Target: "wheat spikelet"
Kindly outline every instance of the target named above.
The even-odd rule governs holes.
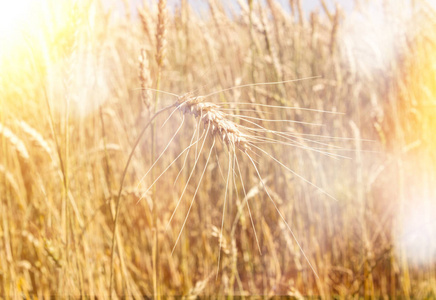
[[[160,0],[158,4],[158,18],[156,34],[156,61],[159,68],[160,68],[164,65],[163,64],[166,54],[166,46],[167,42],[166,37],[167,10],[166,5],[166,0]]]
[[[330,42],[329,48],[331,53],[333,53],[335,49],[338,31],[339,24],[340,20],[340,15],[341,13],[338,5],[337,4],[335,14],[331,17],[332,25],[331,31]]]
[[[210,102],[204,102],[205,97],[193,97],[189,92],[179,98],[176,103],[178,109],[184,114],[188,113],[196,117],[200,117],[206,127],[209,128],[212,136],[218,135],[221,141],[222,141],[229,147],[233,148],[235,147],[244,152],[250,149],[248,139],[247,140],[248,135],[243,133],[240,129],[238,124],[226,118],[225,114],[221,111],[219,106]]]
[[[22,130],[27,134],[32,142],[33,143],[38,147],[46,152],[47,155],[51,158],[53,158],[53,151],[51,146],[49,145],[41,134],[27,123],[21,120],[21,121],[17,122],[17,123]]]
[[[143,29],[146,35],[150,42],[152,42],[153,30],[152,26],[151,25],[151,16],[149,11],[145,6],[143,7],[138,9],[138,12],[142,26]]]
[[[23,142],[8,128],[1,124],[0,125],[0,135],[3,136],[16,151],[21,163],[27,164],[29,161],[29,154]]]
[[[326,2],[324,1],[326,0],[320,0],[321,4],[321,5],[323,9],[330,21],[333,21],[333,17],[334,18],[328,7]]]
[[[30,171],[32,167],[29,154],[26,147],[22,140],[17,137],[10,129],[1,124],[0,125],[0,136],[3,136],[6,141],[14,148],[17,154],[18,159],[20,167],[21,175],[22,176],[28,200],[32,199],[32,185],[33,179]]]
[[[283,79],[283,73],[282,66],[279,60],[278,53],[272,39],[273,35],[270,31],[271,31],[267,18],[266,14],[261,11],[261,22],[264,28],[263,33],[268,53],[269,53],[274,70],[278,79],[281,80]]]
[[[289,0],[289,5],[291,13],[293,19],[295,20],[296,11],[295,4],[295,0]]]
[[[152,80],[150,75],[149,62],[145,49],[141,49],[141,53],[139,59],[139,76],[141,87],[141,94],[142,102],[147,106],[145,107],[150,108],[151,104],[151,91],[146,89],[152,86]]]
[[[0,175],[1,173],[3,177],[4,175],[5,180],[8,184],[17,198],[18,198],[20,193],[19,192],[20,190],[18,184],[15,179],[12,173],[7,170],[3,165],[0,165]]]
[[[302,8],[301,1],[299,0],[297,0],[296,3],[298,11],[299,17],[299,22],[301,27],[304,27],[305,21],[304,13]]]
[[[276,0],[267,0],[266,2],[270,9],[271,13],[273,17],[273,22],[275,22],[278,29],[280,27],[279,22],[285,22],[288,20],[288,16],[285,12],[281,6],[281,4]]]
[[[263,34],[264,28],[262,24],[262,23],[257,15],[252,12],[250,6],[245,3],[245,1],[241,0],[237,0],[238,4],[239,5],[241,9],[241,13],[242,21],[243,21],[245,25],[250,25],[258,32]]]

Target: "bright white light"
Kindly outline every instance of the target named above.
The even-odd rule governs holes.
[[[390,66],[393,61],[397,60],[402,53],[404,46],[405,38],[408,33],[407,25],[412,15],[412,7],[407,2],[400,0],[392,4],[394,2],[388,2],[384,5],[379,1],[373,1],[369,2],[360,9],[347,16],[340,32],[339,41],[342,48],[343,57],[344,61],[349,63],[351,70],[361,76],[373,76],[375,71],[385,71]]]
[[[4,54],[8,50],[13,49],[16,43],[22,39],[22,34],[25,29],[32,25],[32,20],[36,19],[32,12],[38,1],[28,0],[2,0],[0,3],[0,55]]]
[[[397,246],[399,252],[403,249],[408,260],[411,265],[420,266],[429,265],[436,260],[436,201],[431,199],[419,204],[409,204],[409,206],[405,211],[402,228],[401,232],[398,237]]]
[[[32,0],[20,0],[18,1],[4,1],[0,2],[0,37],[6,37],[15,33],[16,30],[23,25],[28,17],[31,11]]]

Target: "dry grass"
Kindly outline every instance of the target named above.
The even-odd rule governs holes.
[[[323,3],[323,13],[303,14],[300,1],[291,1],[291,13],[272,0],[265,3],[240,1],[241,10],[231,16],[218,1],[209,1],[208,10],[200,16],[185,0],[171,12],[162,0],[154,7],[141,7],[139,16],[116,17],[92,0],[77,1],[76,5],[46,0],[47,13],[40,16],[40,35],[30,31],[22,45],[0,60],[0,295],[6,298],[59,295],[98,297],[184,296],[194,298],[199,295],[323,297],[430,298],[436,295],[434,231],[436,166],[436,118],[436,61],[435,10],[424,1],[414,1],[417,9],[413,14],[402,13],[398,5],[384,5],[381,15],[383,39],[372,31],[363,3],[359,9],[368,26],[360,28],[351,14]],[[416,208],[425,207],[416,218]]]

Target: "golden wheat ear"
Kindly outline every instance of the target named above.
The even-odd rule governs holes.
[[[319,147],[326,147],[330,144],[320,141],[316,141],[308,137],[298,137],[290,132],[282,132],[269,129],[259,124],[271,122],[282,123],[297,123],[301,125],[321,125],[311,123],[280,119],[269,119],[254,117],[243,113],[257,112],[257,110],[242,109],[238,110],[240,114],[233,114],[231,109],[226,109],[220,105],[235,104],[228,102],[217,104],[207,101],[207,97],[233,89],[265,84],[274,84],[290,82],[295,82],[296,80],[280,82],[243,85],[221,90],[202,96],[196,96],[191,92],[179,96],[175,94],[154,89],[147,89],[177,97],[176,102],[169,107],[174,108],[163,124],[163,127],[177,110],[183,115],[181,123],[160,154],[140,181],[141,183],[162,157],[179,133],[184,123],[186,115],[198,120],[189,145],[182,151],[178,155],[153,182],[146,191],[148,191],[182,155],[186,153],[183,165],[177,176],[176,182],[185,165],[191,150],[195,144],[194,163],[179,198],[166,227],[168,229],[177,211],[198,164],[202,152],[205,147],[206,139],[211,138],[212,143],[194,193],[190,201],[189,207],[172,249],[173,254],[189,217],[197,193],[205,173],[217,140],[226,146],[228,154],[228,172],[225,181],[225,194],[219,239],[218,265],[217,276],[219,272],[223,239],[223,234],[225,215],[225,210],[228,198],[230,179],[231,175],[237,192],[237,187],[235,175],[237,168],[243,189],[245,201],[255,235],[257,246],[261,254],[261,249],[255,228],[253,219],[241,173],[237,153],[241,153],[248,158],[264,190],[275,209],[295,241],[314,274],[318,277],[317,272],[304,251],[295,234],[281,212],[279,208],[271,196],[267,186],[259,171],[253,156],[265,156],[270,159],[305,183],[310,185],[329,198],[336,200],[332,195],[294,171],[261,147],[262,144],[273,144],[293,147],[316,152],[336,159],[348,157],[321,150]],[[261,107],[268,109],[292,109],[320,113],[342,114],[343,113],[312,109],[306,109],[298,107],[289,107],[252,103],[236,103],[236,105],[249,105]],[[318,146],[317,147],[305,145],[309,142]],[[201,124],[203,129],[200,137],[200,128]],[[311,77],[299,80],[315,78]],[[267,136],[272,134],[272,138]]]
[[[207,97],[233,89],[261,85],[273,85],[317,78],[321,76],[315,76],[300,79],[275,82],[257,83],[241,85],[221,90],[202,96],[195,97],[192,92],[179,96],[175,94],[167,92],[163,93],[178,97],[174,106],[176,107],[164,123],[165,124],[173,114],[177,110],[181,111],[183,115],[188,114],[200,119],[205,126],[211,124],[211,136],[218,136],[223,143],[227,145],[234,143],[237,148],[242,151],[250,150],[256,147],[255,143],[268,143],[285,145],[317,152],[336,159],[349,157],[330,152],[322,151],[327,149],[305,145],[302,141],[317,144],[320,146],[330,146],[332,145],[305,138],[299,137],[299,142],[296,136],[288,132],[281,132],[267,129],[256,122],[275,122],[279,123],[288,122],[302,124],[302,125],[321,126],[321,124],[317,124],[287,120],[268,119],[242,115],[238,115],[226,112],[221,106],[223,104],[235,104],[231,102],[220,103],[220,105],[205,101]],[[314,109],[308,109],[297,107],[276,106],[256,103],[235,103],[238,105],[249,105],[275,109],[298,110],[312,112],[338,114],[344,113],[338,112]],[[304,178],[297,174],[293,174],[315,187],[328,196],[327,193]],[[270,134],[276,135],[275,139],[268,138],[265,136],[258,136],[258,134]],[[241,121],[253,126],[239,125]],[[237,119],[237,123],[229,119],[231,118]],[[335,148],[339,151],[339,146]]]
[[[320,190],[329,197],[333,197],[311,182],[296,173],[287,167],[267,152],[250,142],[253,137],[241,130],[241,126],[228,118],[228,114],[222,112],[219,105],[209,102],[205,102],[205,97],[194,97],[190,92],[178,98],[174,106],[184,115],[190,115],[202,122],[204,127],[203,133],[202,144],[200,148],[200,153],[202,152],[208,135],[211,136],[213,141],[198,183],[182,225],[172,250],[173,253],[177,245],[185,226],[192,208],[198,190],[204,175],[217,139],[227,146],[229,150],[229,171],[226,182],[225,196],[221,226],[220,241],[220,248],[218,258],[218,270],[219,268],[220,258],[222,243],[222,232],[224,225],[224,214],[227,201],[227,194],[232,166],[231,159],[231,149],[233,149],[234,155],[237,150],[245,154],[252,163],[268,197],[273,204],[277,212],[295,240],[312,270],[318,278],[318,275],[289,225],[280,211],[275,202],[271,197],[265,184],[253,159],[248,152],[251,151],[256,154],[252,149],[256,149],[268,155],[277,162],[298,177],[308,183]],[[182,193],[172,214],[168,223],[167,228],[174,216],[194,172],[200,157],[196,155],[195,161]],[[261,246],[258,244],[259,252]],[[253,229],[254,224],[252,220]],[[257,244],[258,240],[256,236]]]

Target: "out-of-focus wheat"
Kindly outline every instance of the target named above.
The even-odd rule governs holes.
[[[417,1],[400,17],[396,13],[409,5],[409,0],[393,1],[391,8],[376,1],[359,1],[354,12],[343,11],[322,0],[324,8],[310,12],[310,24],[302,1],[290,0],[291,14],[283,1],[239,1],[241,8],[230,11],[218,1],[210,0],[201,13],[186,0],[166,11],[164,0],[143,8],[140,18],[110,10],[97,0],[66,1],[44,0],[40,14],[35,13],[41,25],[26,33],[23,47],[0,59],[0,298],[67,296],[101,297],[216,296],[237,297],[287,295],[292,297],[339,298],[432,298],[436,293],[433,256],[423,257],[420,266],[410,259],[416,252],[400,242],[410,234],[419,236],[433,226],[431,219],[421,227],[407,228],[411,213],[421,202],[433,203],[436,196],[433,186],[436,181],[435,138],[435,8],[427,1]],[[65,112],[67,104],[98,102],[100,110],[88,110],[82,115]],[[140,102],[143,87],[157,89],[148,112]],[[297,84],[277,83],[262,86],[255,83],[318,76]],[[292,229],[319,277],[315,276],[278,210]],[[142,78],[138,76],[138,56],[144,48],[147,54],[148,67],[143,59]],[[431,253],[431,235],[419,246]],[[147,128],[151,117],[155,127],[153,136]],[[143,184],[137,188],[138,179],[146,173]],[[242,82],[251,83],[246,88],[234,87]],[[154,118],[153,111],[167,107]],[[198,87],[198,92],[179,96]],[[346,114],[332,115],[326,109]],[[323,190],[338,200],[332,202]]]

